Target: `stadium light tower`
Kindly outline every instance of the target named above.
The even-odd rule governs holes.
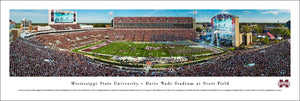
[[[109,15],[110,15],[112,19],[113,16],[113,11],[109,11]]]
[[[196,19],[197,11],[193,11],[194,18],[193,21],[193,28],[196,29]]]
[[[110,18],[111,22],[111,27],[113,27],[113,11],[109,11]]]

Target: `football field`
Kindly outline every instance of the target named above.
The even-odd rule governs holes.
[[[213,53],[203,48],[194,48],[186,46],[180,45],[182,46],[173,46],[173,48],[164,48],[171,46],[166,44],[160,43],[143,43],[125,42],[113,42],[108,45],[101,47],[92,51],[91,52],[118,56],[123,56],[142,57],[146,57],[150,56],[157,57],[168,57],[173,56],[171,57],[181,56],[185,56],[200,55],[202,54]],[[157,48],[155,47],[160,47],[159,49],[151,50],[150,50],[145,49],[147,46]]]

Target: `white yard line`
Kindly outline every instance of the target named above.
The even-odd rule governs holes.
[[[145,55],[146,49],[143,54],[143,57],[145,57]],[[144,46],[144,45],[143,44],[143,46]]]
[[[115,50],[119,47],[114,46],[113,49]],[[118,55],[119,52],[116,51],[117,55]]]
[[[186,47],[185,46],[183,50],[185,50]],[[186,56],[185,53],[182,55]]]
[[[119,56],[120,52],[121,54],[120,50],[119,50],[116,55],[117,56]],[[122,48],[126,46],[124,45],[119,48],[122,50],[124,49]]]

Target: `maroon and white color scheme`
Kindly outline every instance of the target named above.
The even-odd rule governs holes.
[[[281,78],[278,83],[278,85],[280,88],[284,87],[288,88],[290,85],[290,83],[288,79],[287,78],[284,82]]]
[[[174,28],[179,28],[192,29],[193,27],[193,18],[191,17],[114,17],[113,22],[114,29],[115,28],[169,28],[167,29]]]
[[[148,50],[157,50],[161,48],[159,47],[152,47],[146,46],[147,47],[144,49]]]
[[[269,32],[267,32],[267,35],[271,38],[269,39],[274,39],[274,36]]]
[[[48,12],[48,25],[52,28],[56,30],[66,30],[77,29],[81,29],[80,25],[77,24],[77,12],[73,11],[65,11],[57,10],[49,9]],[[55,13],[59,13],[57,12],[62,13],[71,13],[74,15],[70,16],[74,18],[73,19],[71,22],[55,22],[56,17]]]
[[[50,27],[56,30],[64,30],[77,29],[81,29],[80,25],[76,24],[53,24],[48,26],[50,26]]]
[[[55,21],[55,14],[53,13],[57,12],[68,13],[73,13],[74,14],[73,17],[74,18],[72,22],[73,23],[66,23],[69,24],[77,24],[77,12],[73,11],[65,11],[57,10],[49,9],[48,12],[48,23],[49,25],[58,24],[64,24],[62,23],[55,23],[54,19]]]
[[[89,47],[82,50],[80,51],[89,52],[99,48],[110,44],[110,42],[105,42],[103,43]]]
[[[104,30],[94,30],[75,32],[60,34],[48,34],[36,36],[36,39],[42,43],[48,46],[53,46],[64,49],[71,49],[75,47],[80,47],[97,42],[106,40],[115,41],[137,41],[150,42],[154,43],[156,41],[175,41],[188,40],[192,40],[196,39],[196,37],[195,30],[191,29],[182,30],[180,29],[169,29],[171,30],[165,29],[143,29],[139,30],[129,29],[131,30],[123,29],[117,29],[119,30],[111,29],[106,29]]]
[[[168,41],[187,40],[192,40],[196,39],[196,32],[194,28],[193,30],[193,18],[191,17],[114,17],[113,22],[113,33],[114,40],[123,40],[132,41],[130,40],[139,41]]]

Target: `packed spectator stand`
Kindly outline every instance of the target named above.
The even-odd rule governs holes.
[[[66,51],[61,51],[49,48],[41,45],[38,41],[32,40],[28,41],[28,40],[20,38],[10,44],[10,75],[13,76],[290,76],[290,67],[291,63],[290,58],[290,43],[286,41],[281,43],[275,44],[267,48],[258,50],[243,50],[214,57],[208,62],[192,64],[187,66],[181,66],[163,69],[152,69],[147,73],[145,73],[144,69],[125,67],[121,67],[93,60],[92,58],[87,57],[80,54]],[[248,65],[253,64],[255,65]]]
[[[170,29],[177,28],[187,28],[185,29],[193,28],[193,18],[191,17],[114,17],[113,22],[114,29],[115,28],[166,28]]]
[[[77,29],[81,29],[80,26],[81,25],[75,24],[55,24],[51,25],[48,25],[51,27],[56,30],[64,30]]]
[[[84,46],[93,43],[106,40],[115,41],[143,41],[147,42],[154,41],[175,41],[190,40],[194,40],[196,39],[196,35],[194,31],[195,30],[188,30],[172,29],[174,30],[162,29],[159,30],[155,29],[148,29],[140,30],[130,29],[126,30],[120,29],[122,30],[114,29],[108,29],[104,30],[94,30],[82,31],[63,33],[59,33],[40,35],[34,37],[29,40],[37,40],[46,45],[52,47],[56,47],[66,49],[72,49],[74,48]]]
[[[131,70],[130,71],[126,70],[120,70],[113,66],[113,65],[102,63],[97,62],[90,58],[77,53],[74,53],[66,51],[60,51],[49,48],[42,46],[37,45],[38,42],[34,41],[29,42],[26,40],[17,39],[17,40],[13,42],[10,48],[10,75],[13,76],[116,76],[120,75],[127,76],[141,76],[146,74],[141,70],[137,71]]]
[[[193,28],[193,17],[114,17],[113,21],[114,27],[113,29],[96,30],[92,30],[77,32],[66,33],[60,34],[51,34],[38,36],[32,40],[37,40],[48,46],[52,46],[65,49],[70,49],[86,45],[100,41],[108,40],[113,41],[149,41],[173,41],[192,40],[192,41],[196,39],[196,32]],[[80,26],[77,24],[52,24],[51,27],[56,30],[65,30],[80,29]]]
[[[211,59],[210,61],[203,63],[186,66],[175,67],[164,70],[152,70],[151,76],[289,76],[291,75],[290,66],[291,68],[290,43],[287,41],[280,43],[276,44],[264,49],[260,50],[245,50],[237,51],[223,55],[221,55]]]
[[[194,40],[196,39],[195,29],[192,28],[193,21],[192,17],[115,17],[113,21],[114,25],[114,29],[94,30],[90,30],[62,33],[54,33],[34,36],[28,39],[24,39],[20,38],[14,41],[10,45],[10,75],[13,76],[290,76],[290,67],[291,63],[290,58],[290,43],[286,41],[278,43],[264,49],[256,50],[244,50],[213,57],[208,62],[191,64],[186,66],[179,66],[161,69],[152,69],[147,73],[141,68],[122,67],[98,61],[80,54],[67,51],[61,51],[56,48],[71,49],[91,44],[96,42],[108,40],[111,41],[144,41],[148,42],[155,41],[171,41]],[[80,29],[80,26],[76,24],[63,24],[59,25],[49,25],[56,30],[61,30]],[[182,51],[170,50],[170,54],[181,54],[186,52],[193,53],[200,50],[188,50]],[[221,52],[213,48],[205,47],[214,53],[218,53]]]

